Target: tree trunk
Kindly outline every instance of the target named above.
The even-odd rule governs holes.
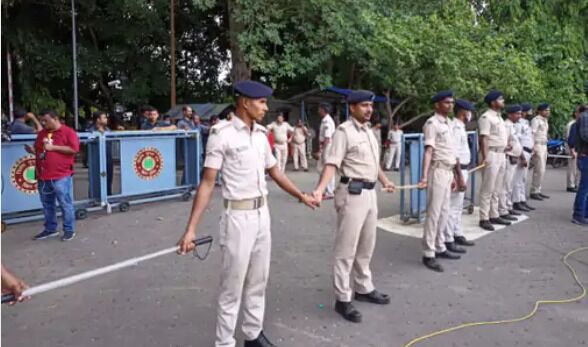
[[[389,89],[384,93],[387,99],[386,105],[386,109],[388,116],[388,131],[390,131],[392,127],[392,122],[394,117],[402,106],[404,106],[411,98],[412,97],[408,97],[403,100],[392,110],[390,102],[390,91]]]
[[[229,39],[231,55],[231,61],[232,63],[230,76],[233,83],[238,81],[250,79],[251,77],[251,68],[247,63],[238,41],[238,34],[245,30],[243,23],[239,22],[236,18],[238,14],[239,10],[236,3],[236,0],[227,0],[227,10],[229,29]]]

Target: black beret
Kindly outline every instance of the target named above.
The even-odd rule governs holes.
[[[529,103],[522,103],[521,105],[523,113],[524,112],[526,112],[532,109],[533,108],[531,104]]]
[[[485,103],[489,104],[493,101],[497,99],[502,96],[503,96],[503,93],[499,91],[495,90],[494,90],[492,91],[491,91],[486,95],[484,99]]]
[[[462,109],[470,111],[475,111],[475,106],[470,102],[466,100],[460,99],[459,98],[456,102],[456,107],[455,105],[456,111]]]
[[[269,87],[262,83],[255,81],[247,80],[242,81],[234,83],[234,90],[236,95],[254,99],[265,98],[271,96],[273,92],[272,88]]]
[[[522,106],[517,104],[512,104],[514,105],[509,105],[505,108],[505,112],[509,114],[519,112],[523,110]]]
[[[452,91],[451,90],[447,90],[445,91],[441,91],[436,94],[431,98],[431,102],[434,103],[435,103],[442,100],[446,98],[453,97],[454,95]]]
[[[368,101],[374,101],[376,95],[372,92],[367,90],[353,90],[347,97],[347,103],[352,104],[354,104],[363,102]]]
[[[542,103],[537,106],[537,111],[543,111],[551,107],[550,106],[548,103]]]

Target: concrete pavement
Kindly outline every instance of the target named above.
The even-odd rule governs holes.
[[[588,230],[570,223],[573,194],[565,193],[565,169],[548,169],[544,192],[553,198],[532,204],[538,208],[526,221],[483,237],[459,262],[442,261],[447,271],[440,275],[421,266],[420,239],[379,231],[372,267],[377,288],[393,297],[391,304],[383,307],[362,303],[356,304],[365,317],[361,324],[346,323],[334,312],[331,273],[335,217],[332,200],[324,203],[322,210],[310,211],[270,183],[273,246],[265,328],[267,335],[280,346],[401,346],[413,338],[463,322],[519,317],[527,313],[538,298],[569,298],[580,293],[560,259],[568,251],[588,244]],[[14,307],[2,307],[2,342],[9,346],[212,346],[215,332],[215,302],[219,283],[220,255],[218,246],[214,245],[208,259],[203,262],[188,256],[167,256],[124,270],[41,295]],[[191,203],[176,201],[134,206],[128,213],[94,214],[78,224],[78,237],[65,244],[56,239],[32,242],[31,237],[41,230],[42,222],[10,226],[2,236],[2,263],[32,285],[49,281],[168,247],[176,242],[184,229]],[[474,328],[441,336],[415,346],[583,346],[588,344],[588,300],[577,303],[542,308],[533,320],[510,325]],[[217,235],[221,205],[218,188],[199,230],[200,234]],[[399,196],[379,193],[380,219],[399,213]],[[581,280],[588,284],[588,251],[570,260]],[[318,175],[312,172],[287,174],[307,192],[314,187]],[[238,332],[239,345],[243,335]]]

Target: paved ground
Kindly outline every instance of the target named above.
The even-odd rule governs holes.
[[[535,206],[541,207],[524,222],[481,238],[461,261],[445,263],[445,274],[432,273],[420,264],[420,243],[419,239],[380,231],[372,266],[377,287],[392,296],[392,303],[384,308],[358,302],[364,316],[364,323],[354,324],[343,321],[332,311],[331,269],[335,214],[330,201],[318,212],[309,211],[281,192],[271,182],[273,248],[265,331],[280,346],[401,346],[414,337],[463,322],[517,317],[527,314],[536,299],[570,297],[580,292],[559,259],[568,251],[588,244],[588,230],[569,223],[573,194],[563,192],[565,169],[548,171],[545,192],[553,198]],[[215,299],[218,287],[219,251],[215,244],[207,261],[201,262],[191,257],[165,256],[139,266],[38,296],[23,304],[2,308],[2,341],[8,346],[212,346],[214,337]],[[11,226],[2,237],[2,262],[32,284],[45,282],[174,245],[182,231],[190,208],[187,202],[169,201],[133,207],[126,213],[92,215],[79,223],[79,235],[74,241],[64,244],[57,239],[35,242],[30,238],[42,228],[39,222]],[[438,337],[416,346],[542,346],[584,346],[588,344],[588,299],[578,303],[542,308],[536,317],[526,322],[511,325],[475,328]],[[218,191],[200,228],[200,233],[216,235],[221,196]],[[398,196],[380,194],[380,218],[398,214]],[[570,260],[582,280],[588,284],[588,251]],[[304,189],[311,190],[316,179],[315,173],[292,173],[291,177]]]

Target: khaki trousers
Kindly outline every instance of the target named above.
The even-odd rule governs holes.
[[[377,204],[377,197],[375,189],[369,190],[364,190],[358,195],[349,194],[347,184],[339,184],[335,192],[334,204],[337,214],[337,226],[335,240],[334,285],[336,300],[346,302],[351,302],[353,295],[353,290],[362,294],[367,294],[374,290],[371,271],[369,266],[375,245],[378,209]],[[351,286],[352,269],[354,290]]]
[[[401,153],[401,148],[400,144],[395,144],[393,145],[391,144],[386,151],[385,158],[385,169],[388,170],[391,168],[393,163],[394,163],[394,167],[395,169],[399,169],[400,165]]]
[[[566,188],[574,188],[578,187],[580,176],[578,175],[577,162],[577,158],[570,158],[569,160],[568,158],[567,177],[567,184]]]
[[[234,335],[241,301],[243,297],[243,317],[242,330],[248,341],[257,338],[262,329],[265,309],[265,291],[269,274],[271,241],[270,226],[270,216],[267,205],[257,210],[225,210],[220,223],[219,241],[222,257],[222,266],[220,290],[218,301],[215,347],[234,347],[236,343]]]
[[[482,185],[480,193],[480,220],[487,220],[490,218],[499,218],[499,200],[504,188],[503,186],[505,170],[505,154],[489,151],[485,166],[482,172]]]
[[[274,146],[276,154],[276,157],[280,171],[285,172],[287,160],[288,158],[288,145],[287,143],[281,144],[277,144],[277,142]]]
[[[528,167],[523,167],[517,164],[515,170],[513,180],[513,184],[512,203],[518,203],[526,201],[527,181],[528,171],[529,171]],[[524,157],[528,163],[531,157],[531,154],[527,152],[523,152]]]
[[[464,236],[461,226],[462,217],[465,194],[466,192],[455,191],[450,193],[450,203],[449,214],[444,234],[444,242],[454,242],[454,236]],[[467,186],[469,176],[469,172],[466,168],[465,170],[461,170],[464,182]]]
[[[303,169],[308,169],[307,159],[306,152],[306,145],[304,142],[300,144],[293,143],[293,157],[294,169],[297,170],[299,169],[299,161]]]
[[[500,205],[503,209],[499,211],[499,214],[502,215],[508,214],[513,208],[513,201],[512,199],[514,174],[518,165],[519,164],[511,164],[507,157],[505,161],[504,190],[501,196],[501,203]]]
[[[427,197],[427,213],[424,224],[424,229],[422,241],[423,252],[424,256],[430,258],[435,257],[436,252],[440,253],[446,251],[444,236],[446,226],[449,215],[449,209],[451,190],[451,186],[454,176],[451,169],[438,167],[433,162],[428,174]]]
[[[321,151],[319,160],[317,162],[317,170],[319,174],[319,180],[321,175],[322,171],[325,166],[326,156],[331,147],[331,146],[330,142],[328,145],[324,146],[323,150]],[[335,178],[336,174],[329,182],[327,185],[325,190],[325,194],[328,195],[333,196],[335,189]]]
[[[541,192],[541,184],[542,184],[546,168],[547,152],[547,145],[534,145],[534,152],[533,160],[534,164],[532,180],[531,187],[531,194],[536,194]]]

